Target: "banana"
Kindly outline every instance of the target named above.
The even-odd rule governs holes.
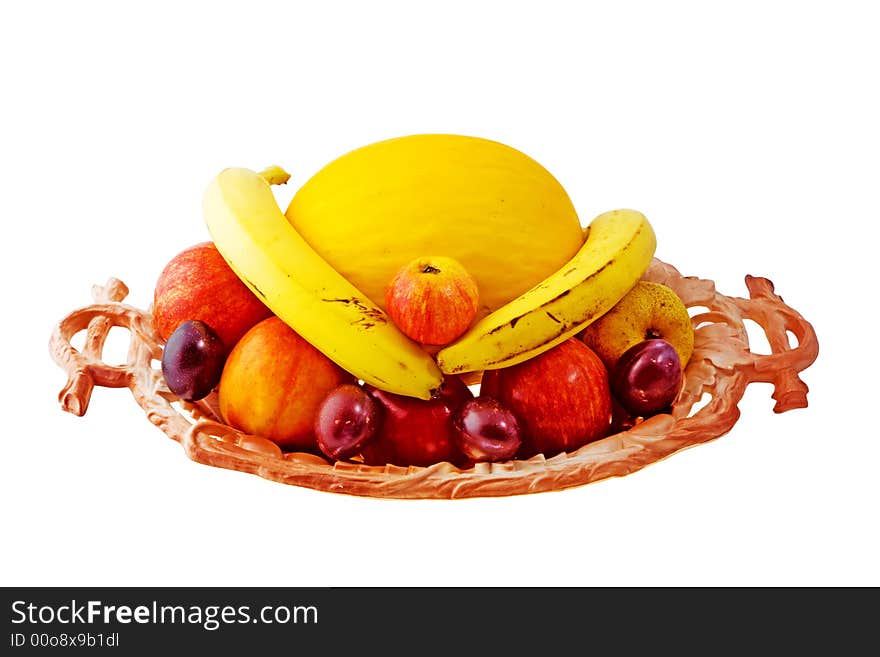
[[[595,218],[584,231],[586,236],[582,246],[569,262],[536,286],[477,322],[460,339],[438,352],[436,358],[441,370],[447,374],[453,374],[506,367],[529,359],[555,346],[577,333],[609,310],[636,284],[651,262],[656,246],[656,237],[650,224],[641,212],[623,209],[604,213]]]
[[[383,390],[428,400],[441,385],[443,377],[435,361],[391,322],[387,315],[316,253],[287,220],[277,203],[269,182],[285,182],[289,176],[280,167],[270,167],[262,175],[246,168],[228,168],[219,173],[209,185],[203,197],[203,214],[215,246],[239,277],[278,317],[329,358],[353,375]]]

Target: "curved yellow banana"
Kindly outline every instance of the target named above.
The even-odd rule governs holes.
[[[380,309],[313,250],[285,218],[267,181],[284,182],[288,176],[280,168],[272,167],[262,175],[245,168],[226,168],[209,184],[203,199],[203,213],[214,244],[238,276],[275,314],[320,351],[350,373],[383,390],[428,400],[442,383],[442,374],[431,356],[403,334]]]
[[[656,246],[654,231],[644,215],[636,211],[623,209],[601,214],[592,221],[585,231],[586,237],[582,246],[572,259],[556,272],[522,295],[479,321],[458,340],[440,351],[436,357],[441,370],[448,374],[500,368],[516,364],[544,352],[577,333],[610,309],[636,284],[651,262]]]

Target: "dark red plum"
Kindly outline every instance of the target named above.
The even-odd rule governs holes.
[[[613,394],[622,406],[633,415],[647,417],[668,410],[680,391],[683,379],[683,374],[679,356],[670,343],[662,339],[649,339],[636,344],[623,353],[614,366],[611,378],[611,386]]]
[[[314,430],[320,450],[328,457],[334,460],[345,459],[358,454],[361,450],[377,433],[381,424],[381,406],[363,388],[355,384],[342,384],[330,392],[321,403],[316,414]]]
[[[521,427],[515,415],[494,398],[486,396],[480,396],[468,401],[454,414],[452,419],[457,443],[462,452],[476,462],[487,461],[503,461],[514,457],[522,442]]]

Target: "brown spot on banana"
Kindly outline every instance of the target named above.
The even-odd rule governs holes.
[[[354,323],[362,322],[368,319],[373,321],[373,323],[387,323],[388,319],[384,312],[377,308],[372,308],[364,304],[361,300],[356,297],[348,298],[322,298],[322,301],[330,303],[340,303],[346,305],[352,306],[364,314],[364,319],[355,321]]]
[[[265,302],[266,300],[266,296],[264,292],[254,283],[249,278],[245,277],[245,281],[247,286],[260,298]]]
[[[504,324],[499,325],[489,331],[488,335],[494,334],[509,326],[510,328],[514,328],[522,316],[517,316],[512,319],[508,322]]]

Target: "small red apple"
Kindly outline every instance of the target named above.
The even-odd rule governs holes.
[[[456,259],[440,256],[415,259],[398,271],[386,290],[385,304],[387,313],[402,332],[417,342],[428,345],[445,345],[456,339],[468,329],[476,316],[479,298],[477,285],[465,268]]]
[[[564,451],[569,452],[609,434],[612,415],[612,407],[608,372],[596,353],[577,338],[571,338],[551,349],[522,363],[501,369],[485,371],[479,392],[497,399],[514,413],[524,426],[524,438],[520,456],[529,457],[542,452],[547,458]]]
[[[190,247],[179,253],[170,260],[160,274],[154,292],[153,314],[156,328],[161,338],[166,341],[180,324],[187,320],[198,320],[204,322],[219,336],[228,352],[252,326],[271,315],[271,311],[252,293],[231,269],[212,242],[203,242]]]
[[[221,415],[226,423],[242,431],[269,439],[283,449],[318,452],[318,446],[314,430],[315,419],[321,402],[339,385],[353,382],[355,378],[330,360],[276,316],[262,321],[249,330],[236,344],[227,358],[219,383],[219,404]]]
[[[368,392],[383,406],[383,421],[378,434],[365,448],[362,453],[365,463],[372,465],[382,465],[390,463],[402,466],[426,466],[443,461],[461,465],[466,459],[457,446],[452,416],[464,403],[474,397],[470,390],[457,376],[447,376],[437,397],[428,401],[384,391],[367,385]]]

